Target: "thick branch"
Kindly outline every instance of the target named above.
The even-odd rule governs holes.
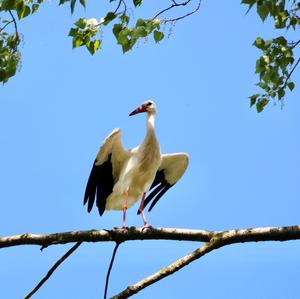
[[[107,241],[122,242],[132,240],[170,240],[187,241],[208,242],[213,238],[217,236],[226,236],[226,238],[233,237],[233,243],[243,242],[264,241],[283,241],[300,239],[300,226],[296,225],[297,226],[255,228],[230,230],[221,232],[216,231],[200,230],[179,229],[171,228],[154,228],[146,230],[139,228],[132,227],[127,230],[122,229],[104,230],[94,230],[48,234],[36,235],[38,234],[26,234],[4,237],[0,238],[0,248],[22,245],[39,245],[45,247],[52,245],[79,242],[103,242]]]
[[[126,298],[136,293],[150,285],[170,275],[184,267],[193,261],[203,256],[213,250],[231,244],[247,242],[270,241],[284,241],[300,239],[300,225],[284,227],[271,227],[259,228],[239,229],[224,231],[190,230],[186,229],[164,228],[153,228],[146,230],[139,228],[132,227],[127,230],[122,229],[106,230],[94,230],[40,235],[28,234],[4,237],[0,238],[0,248],[22,245],[40,245],[44,248],[50,245],[77,242],[74,250],[83,242],[115,241],[118,244],[125,241],[134,240],[152,240],[156,239],[165,240],[170,240],[206,242],[206,244],[184,257],[134,285],[130,286],[113,298]],[[59,261],[47,275],[40,283],[44,283],[61,262]],[[60,260],[64,261],[64,257]]]
[[[166,240],[193,241],[208,242],[214,234],[214,232],[203,230],[176,229],[174,228],[154,228],[146,230],[142,230],[142,228],[131,227],[127,230],[120,229],[106,230],[93,230],[73,232],[68,232],[49,234],[43,234],[39,235],[30,233],[26,234],[4,237],[0,238],[0,248],[22,245],[39,245],[45,247],[52,245],[71,243],[80,241],[85,242],[97,242],[110,241],[121,242],[131,240],[152,240],[157,239]]]

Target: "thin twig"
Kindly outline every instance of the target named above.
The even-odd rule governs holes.
[[[116,242],[116,244],[114,248],[112,256],[108,270],[106,278],[105,288],[104,295],[104,299],[108,298],[107,297],[107,293],[109,281],[110,274],[112,269],[113,264],[117,250],[120,244],[120,242]]]
[[[297,42],[291,43],[293,44],[289,47],[292,49],[293,49],[299,45],[300,41],[299,39]]]
[[[15,34],[15,44],[13,53],[17,52],[18,48],[17,49],[20,40],[19,35],[17,24],[16,20],[11,10],[9,10],[9,13],[12,19],[13,24],[14,22]]]
[[[194,10],[186,14],[176,18],[163,20],[163,23],[175,22],[182,19],[187,17],[197,12],[200,8],[202,0],[199,0],[198,4]]]
[[[292,74],[296,68],[300,61],[300,58],[298,58],[298,59],[291,71],[288,75],[285,81],[283,86],[287,86],[286,85]]]
[[[13,22],[13,20],[12,20],[8,22],[0,29],[0,32],[2,32],[7,26]]]
[[[118,3],[118,4],[114,12],[114,14],[116,14],[120,7],[122,3],[122,0],[120,0]]]
[[[12,12],[11,11],[10,9],[9,12],[9,13],[12,18],[12,20],[14,24],[16,34],[18,34],[18,29],[16,20]]]
[[[60,265],[63,262],[82,244],[82,242],[77,242],[74,246],[63,255],[51,268],[46,275],[36,286],[29,294],[24,297],[24,299],[29,299],[34,293],[38,291],[38,290],[50,277],[53,273]]]
[[[162,14],[171,9],[175,7],[184,6],[186,6],[190,1],[191,3],[191,0],[187,0],[187,1],[181,3],[177,3],[173,1],[173,4],[157,13],[153,18],[154,19],[155,19]]]
[[[127,6],[125,1],[123,0],[119,0],[118,4],[114,12],[112,13],[116,14],[118,11],[122,3],[124,5],[124,9],[123,13],[126,13],[127,9]]]

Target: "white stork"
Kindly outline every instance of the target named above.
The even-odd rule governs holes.
[[[186,153],[160,154],[160,147],[155,135],[154,126],[156,111],[156,104],[152,101],[148,100],[135,110],[129,114],[131,116],[143,112],[147,112],[147,131],[145,139],[141,145],[131,150],[125,150],[122,145],[121,140],[121,130],[117,129],[113,130],[110,135],[106,138],[97,155],[90,174],[87,184],[84,197],[84,204],[87,204],[87,211],[91,211],[96,197],[96,203],[100,216],[107,210],[123,210],[123,228],[126,228],[126,210],[135,204],[137,200],[141,197],[141,204],[137,212],[142,214],[145,229],[148,225],[144,212],[144,207],[153,199],[149,209],[149,212],[165,192],[175,184],[183,175],[187,167],[189,159]],[[147,198],[145,193],[151,191]]]

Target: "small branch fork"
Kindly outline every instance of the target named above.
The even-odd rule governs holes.
[[[4,237],[0,238],[0,248],[22,245],[39,245],[43,248],[53,245],[77,242],[48,272],[47,274],[26,298],[30,298],[51,275],[59,265],[79,247],[82,242],[97,242],[114,241],[116,244],[107,274],[105,296],[106,296],[109,277],[118,246],[121,242],[132,240],[170,240],[202,242],[206,243],[197,249],[164,268],[135,284],[130,286],[112,298],[116,299],[127,298],[158,281],[172,274],[210,252],[216,249],[232,244],[248,242],[275,241],[279,241],[300,240],[300,225],[284,227],[266,227],[260,228],[238,229],[223,231],[191,230],[187,229],[163,228],[153,228],[145,230],[138,228],[132,227],[128,229],[98,230],[94,230],[74,232],[69,232],[41,235],[27,234]]]
[[[156,14],[153,18],[154,19],[158,18],[160,16],[166,12],[177,7],[186,6],[191,3],[192,0],[188,0],[184,2],[179,3],[173,0],[172,1],[173,4],[172,4],[168,7],[162,10]],[[175,22],[179,20],[183,19],[197,12],[200,8],[202,0],[198,0],[198,3],[194,10],[191,11],[181,16],[175,18],[169,19],[165,19],[161,21],[164,23]]]

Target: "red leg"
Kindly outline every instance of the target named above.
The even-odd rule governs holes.
[[[125,199],[123,205],[123,226],[121,227],[126,228],[126,214],[128,199],[129,193],[127,190],[125,194]]]
[[[145,191],[142,196],[141,203],[139,209],[141,213],[143,219],[144,225],[143,229],[147,228],[149,227],[144,211],[144,202],[146,194]]]

